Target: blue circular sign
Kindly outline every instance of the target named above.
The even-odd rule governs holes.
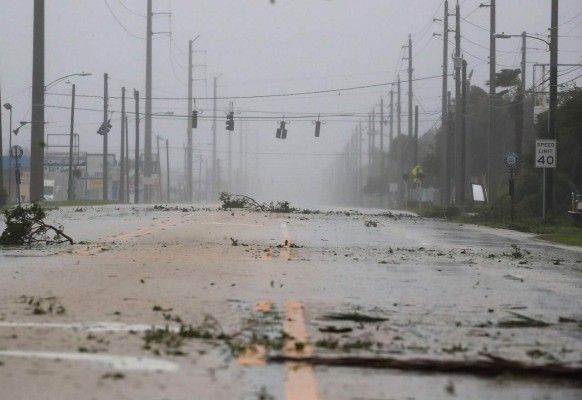
[[[23,149],[21,146],[15,145],[11,147],[9,151],[10,157],[14,159],[18,159],[22,157],[23,155]]]

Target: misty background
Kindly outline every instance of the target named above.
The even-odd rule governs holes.
[[[229,191],[250,195],[260,201],[287,200],[296,204],[314,204],[330,200],[325,194],[331,167],[337,162],[359,123],[368,124],[368,114],[384,100],[385,111],[398,74],[404,82],[408,80],[408,38],[411,34],[413,49],[414,104],[419,106],[419,135],[440,125],[442,57],[442,35],[443,0],[331,0],[244,0],[153,0],[153,113],[174,113],[153,117],[153,152],[156,153],[156,134],[169,141],[172,186],[183,180],[187,125],[188,40],[194,40],[194,95],[197,109],[203,112],[193,133],[195,180],[202,161],[202,175],[211,164],[212,144],[213,84],[217,81],[217,150],[223,181],[227,183],[228,135],[232,135],[232,182]],[[77,87],[75,132],[79,134],[81,152],[102,153],[102,137],[96,133],[103,119],[103,73],[109,73],[109,108],[113,113],[108,152],[119,154],[121,87],[127,88],[127,109],[133,111],[133,89],[145,95],[146,2],[142,0],[62,0],[46,2],[45,84],[68,74],[84,72],[93,74],[86,77],[72,77],[46,90],[45,134],[65,134],[69,132],[71,82]],[[13,105],[13,128],[31,118],[33,2],[0,0],[3,9],[0,19],[0,77],[3,101]],[[461,14],[462,53],[472,73],[472,84],[486,90],[489,77],[489,8],[480,7],[484,0],[460,0]],[[518,35],[523,31],[547,40],[550,17],[550,0],[497,0],[497,32]],[[560,0],[560,63],[580,63],[582,54],[582,1]],[[521,39],[497,39],[497,69],[521,67]],[[549,62],[549,49],[539,40],[527,40],[528,65]],[[580,69],[562,68],[558,83],[580,83]],[[30,124],[11,140],[26,149],[30,149]],[[402,133],[407,134],[407,82],[402,83]],[[225,129],[225,115],[232,101],[235,114],[235,130],[230,134]],[[9,113],[2,107],[3,143],[7,152]],[[281,120],[289,121],[287,140],[276,139],[275,134]],[[247,179],[240,178],[240,136],[247,154],[242,163]],[[314,123],[319,116],[323,122],[320,138],[314,137]],[[129,148],[133,156],[134,130],[130,115]],[[532,69],[528,69],[527,87],[533,83]],[[238,177],[247,183],[245,188],[235,185]],[[455,90],[451,75],[448,88]],[[456,1],[450,1],[451,13]]]

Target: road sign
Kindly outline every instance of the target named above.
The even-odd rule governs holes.
[[[509,152],[505,154],[504,161],[505,164],[510,171],[514,171],[517,169],[518,161],[519,163],[519,158],[517,154],[513,152]]]
[[[556,140],[550,139],[540,139],[536,140],[535,155],[535,168],[556,168],[557,156],[557,145]]]
[[[9,153],[10,157],[14,159],[18,159],[22,157],[23,155],[23,148],[17,145],[15,145],[10,148]]]

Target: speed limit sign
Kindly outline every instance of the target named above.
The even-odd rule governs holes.
[[[556,168],[557,156],[557,147],[556,140],[550,139],[542,139],[536,140],[535,157],[535,168]]]

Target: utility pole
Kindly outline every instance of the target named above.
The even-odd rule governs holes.
[[[125,121],[126,115],[125,104],[125,100],[126,92],[125,87],[122,87],[122,93],[121,116],[121,133],[120,156],[120,175],[119,190],[119,194],[118,198],[120,203],[125,203],[125,170],[127,169],[126,162],[124,157],[125,153]]]
[[[558,106],[557,102],[558,76],[558,30],[559,0],[552,0],[551,5],[550,49],[550,67],[549,108],[548,135],[548,139],[556,139],[556,130],[557,112]],[[555,178],[555,169],[552,168],[547,175],[545,197],[546,195],[546,212],[552,210],[556,203],[557,197],[556,188],[554,184]],[[548,170],[544,167],[544,174]]]
[[[232,191],[232,137],[232,131],[227,131],[228,137],[228,154],[227,175],[227,190]],[[233,112],[233,102],[230,102],[230,112]]]
[[[188,64],[188,103],[187,108],[189,116],[187,124],[187,137],[186,162],[186,201],[190,203],[193,202],[193,161],[192,157],[193,149],[193,123],[191,114],[193,111],[193,43],[201,36],[199,35],[194,39],[189,41]]]
[[[489,204],[489,198],[495,198],[495,179],[491,165],[492,140],[493,124],[495,120],[495,114],[494,114],[496,99],[496,40],[495,36],[496,30],[496,0],[490,0],[490,66],[489,89],[489,112],[487,158],[487,180],[488,202]]]
[[[103,194],[102,196],[103,200],[108,200],[108,129],[103,130]],[[108,126],[108,75],[106,72],[104,75],[104,95],[103,118],[103,126],[106,127]]]
[[[187,133],[186,165],[186,201],[191,204],[193,200],[193,193],[192,158],[193,145],[192,132],[193,127],[192,124],[192,117],[190,114],[187,120],[188,120]],[[193,40],[189,40],[188,65],[188,114],[192,113],[193,103],[193,71],[192,73],[193,65]]]
[[[402,131],[401,130],[401,84],[400,75],[398,75],[397,90],[397,130],[396,137],[398,138],[400,135]]]
[[[372,153],[374,152],[375,146],[376,124],[375,126],[376,122],[375,105],[372,110],[372,122],[371,120],[372,126],[371,132],[372,134]]]
[[[380,175],[381,175],[385,172],[385,168],[384,145],[384,104],[383,97],[381,97],[380,108],[380,150],[381,164],[381,168]]]
[[[147,21],[146,44],[146,58],[145,111],[145,125],[144,154],[144,199],[145,203],[151,203],[151,186],[149,181],[152,174],[152,39],[153,35],[152,28],[152,19],[153,15],[152,8],[152,0],[147,0]]]
[[[218,183],[217,176],[217,81],[218,77],[214,77],[213,96],[213,130],[212,153],[212,173],[213,181],[211,197],[211,201],[215,201],[217,198]]]
[[[44,96],[45,76],[44,72],[45,62],[45,0],[34,0],[33,46],[32,98],[31,142],[30,192],[30,201],[44,201],[44,144],[45,140],[44,136]]]
[[[239,172],[237,188],[239,194],[243,192],[243,128],[242,119],[239,123],[240,127],[239,144]]]
[[[3,148],[3,142],[2,138],[3,134],[2,125],[2,117],[0,111],[0,190],[4,188],[4,178],[3,157],[2,159],[4,153]],[[12,107],[10,104],[10,119],[9,134],[9,138],[11,138],[12,132],[12,116],[11,118],[12,112]],[[9,167],[8,177],[8,181],[10,182],[11,168]],[[7,192],[8,197],[5,199],[10,202],[10,191]],[[1,97],[1,85],[0,88],[0,104],[2,104]],[[8,158],[11,160],[11,157]]]
[[[454,58],[455,80],[455,119],[454,142],[454,193],[453,197],[455,204],[462,204],[460,191],[461,192],[462,187],[461,180],[461,137],[462,113],[461,108],[462,104],[461,95],[461,73],[462,69],[461,46],[460,12],[460,7],[457,0],[455,15],[456,19],[455,36],[455,54]]]
[[[68,174],[68,197],[67,195],[69,201],[74,199],[74,188],[73,165],[73,158],[74,136],[74,122],[75,100],[75,94],[76,88],[75,84],[72,84],[71,114],[70,121],[69,151]]]
[[[130,190],[129,185],[130,181],[129,168],[129,129],[128,118],[126,114],[123,122],[125,127],[125,144],[126,142],[124,159],[125,167],[125,193],[124,202],[129,204],[129,196]]]
[[[358,188],[359,198],[359,204],[362,205],[363,196],[362,189],[363,178],[362,163],[362,123],[360,120],[359,124],[358,135],[358,180],[359,184]]]
[[[412,41],[410,33],[409,36],[408,52],[409,54],[408,59],[409,63],[408,70],[408,113],[409,111],[408,120],[408,135],[411,139],[413,135],[413,106],[412,108],[413,100],[413,81],[412,77],[413,69],[412,64],[413,66],[412,55]]]
[[[160,184],[159,185],[159,189],[160,201],[163,201],[162,189],[161,172],[161,165],[160,148],[159,144],[160,138],[161,137],[157,136],[156,137],[157,164],[157,171],[159,179]]]
[[[415,115],[414,134],[414,149],[413,166],[419,165],[418,164],[418,134],[418,125],[419,109],[418,105],[416,105],[414,115]]]
[[[169,157],[169,139],[166,139],[166,165],[167,195],[167,202],[170,203],[170,173],[169,166],[170,168]]]
[[[136,130],[135,139],[135,158],[134,165],[135,163],[134,182],[134,204],[139,204],[139,166],[140,162],[139,137],[139,91],[134,89],[135,111],[135,126]]]
[[[371,166],[372,162],[371,158],[372,150],[372,114],[368,112],[368,177],[372,176],[371,175]]]
[[[444,27],[443,36],[443,63],[442,86],[442,108],[441,143],[441,162],[440,171],[441,201],[442,205],[448,205],[450,201],[449,184],[450,178],[448,174],[449,171],[447,167],[449,158],[448,149],[449,151],[448,134],[448,110],[447,105],[448,83],[448,40],[449,28],[448,24],[449,10],[449,5],[448,0],[445,0],[444,7],[444,14],[443,23]]]
[[[462,65],[462,94],[461,92],[462,103],[461,107],[462,123],[460,131],[461,136],[460,141],[460,179],[459,202],[460,204],[464,204],[466,191],[466,174],[467,170],[466,163],[467,123],[467,72],[467,63],[463,58]]]
[[[393,126],[394,118],[393,112],[394,110],[394,91],[395,90],[391,89],[390,94],[390,121],[389,142],[389,152],[392,148],[392,142],[394,138]]]
[[[404,169],[404,156],[405,148],[403,140],[399,140],[399,161],[400,167],[398,180],[402,183],[399,185],[400,201],[400,206],[404,205],[404,181],[403,177]],[[401,131],[401,86],[400,75],[398,75],[397,90],[397,138],[400,139]]]

